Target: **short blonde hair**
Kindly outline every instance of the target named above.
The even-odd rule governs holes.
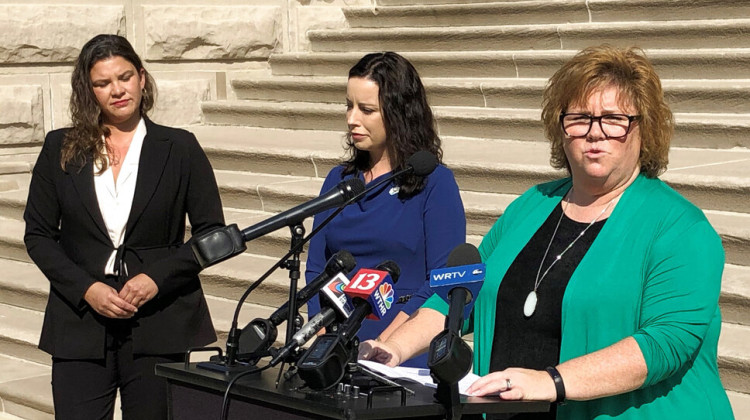
[[[551,165],[557,169],[566,168],[570,174],[570,165],[564,151],[563,146],[566,136],[560,124],[560,115],[572,105],[585,104],[592,93],[607,86],[613,86],[619,89],[618,99],[621,105],[633,106],[641,117],[637,123],[640,130],[641,144],[639,159],[642,173],[649,177],[656,177],[666,170],[670,145],[674,130],[674,122],[672,113],[665,101],[660,80],[654,68],[641,49],[633,47],[623,49],[607,45],[588,47],[578,53],[561,67],[549,80],[544,91],[542,107],[542,119],[545,135],[551,144]]]

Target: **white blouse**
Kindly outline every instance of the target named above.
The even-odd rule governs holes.
[[[144,119],[141,118],[123,162],[116,183],[110,166],[101,174],[97,175],[98,166],[94,164],[94,183],[98,204],[114,249],[104,268],[105,274],[112,275],[117,274],[114,267],[117,249],[122,243],[124,239],[126,226],[129,217],[135,190],[140,157],[143,143],[147,131]]]

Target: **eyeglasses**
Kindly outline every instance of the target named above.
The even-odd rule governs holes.
[[[571,137],[582,137],[587,135],[590,131],[594,121],[598,120],[601,131],[606,138],[611,138],[616,139],[625,137],[629,132],[632,126],[632,122],[640,119],[641,115],[610,114],[598,116],[599,117],[581,113],[561,113],[560,120],[564,133]]]

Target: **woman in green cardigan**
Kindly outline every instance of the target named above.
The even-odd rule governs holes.
[[[553,167],[566,169],[571,177],[533,187],[510,205],[482,241],[479,249],[487,268],[485,283],[477,299],[472,318],[475,337],[474,371],[483,376],[468,389],[473,396],[497,395],[506,400],[544,400],[557,403],[549,413],[519,414],[513,419],[733,419],[732,410],[718,375],[717,350],[721,319],[718,303],[725,256],[720,239],[701,211],[656,177],[666,169],[674,119],[663,97],[661,82],[641,50],[601,46],[582,50],[551,77],[544,94],[542,118],[551,149]],[[435,295],[384,343],[368,341],[360,346],[360,357],[394,365],[426,350],[432,338],[441,331],[448,305]]]

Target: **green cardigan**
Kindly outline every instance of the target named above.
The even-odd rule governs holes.
[[[557,419],[632,419],[642,420],[733,419],[732,411],[718,374],[717,349],[721,320],[718,303],[724,259],[721,240],[701,211],[661,181],[641,175],[627,188],[609,219],[574,273],[566,289],[562,305],[562,336],[560,362],[600,350],[628,336],[634,337],[643,353],[648,369],[646,381],[640,389],[615,396],[588,401],[570,401],[558,408]],[[488,375],[495,327],[497,294],[500,282],[517,255],[554,209],[571,186],[570,178],[534,186],[510,205],[484,238],[479,249],[487,268],[487,276],[474,308],[475,353],[474,370],[479,375]],[[423,305],[447,313],[447,304],[435,295]]]

